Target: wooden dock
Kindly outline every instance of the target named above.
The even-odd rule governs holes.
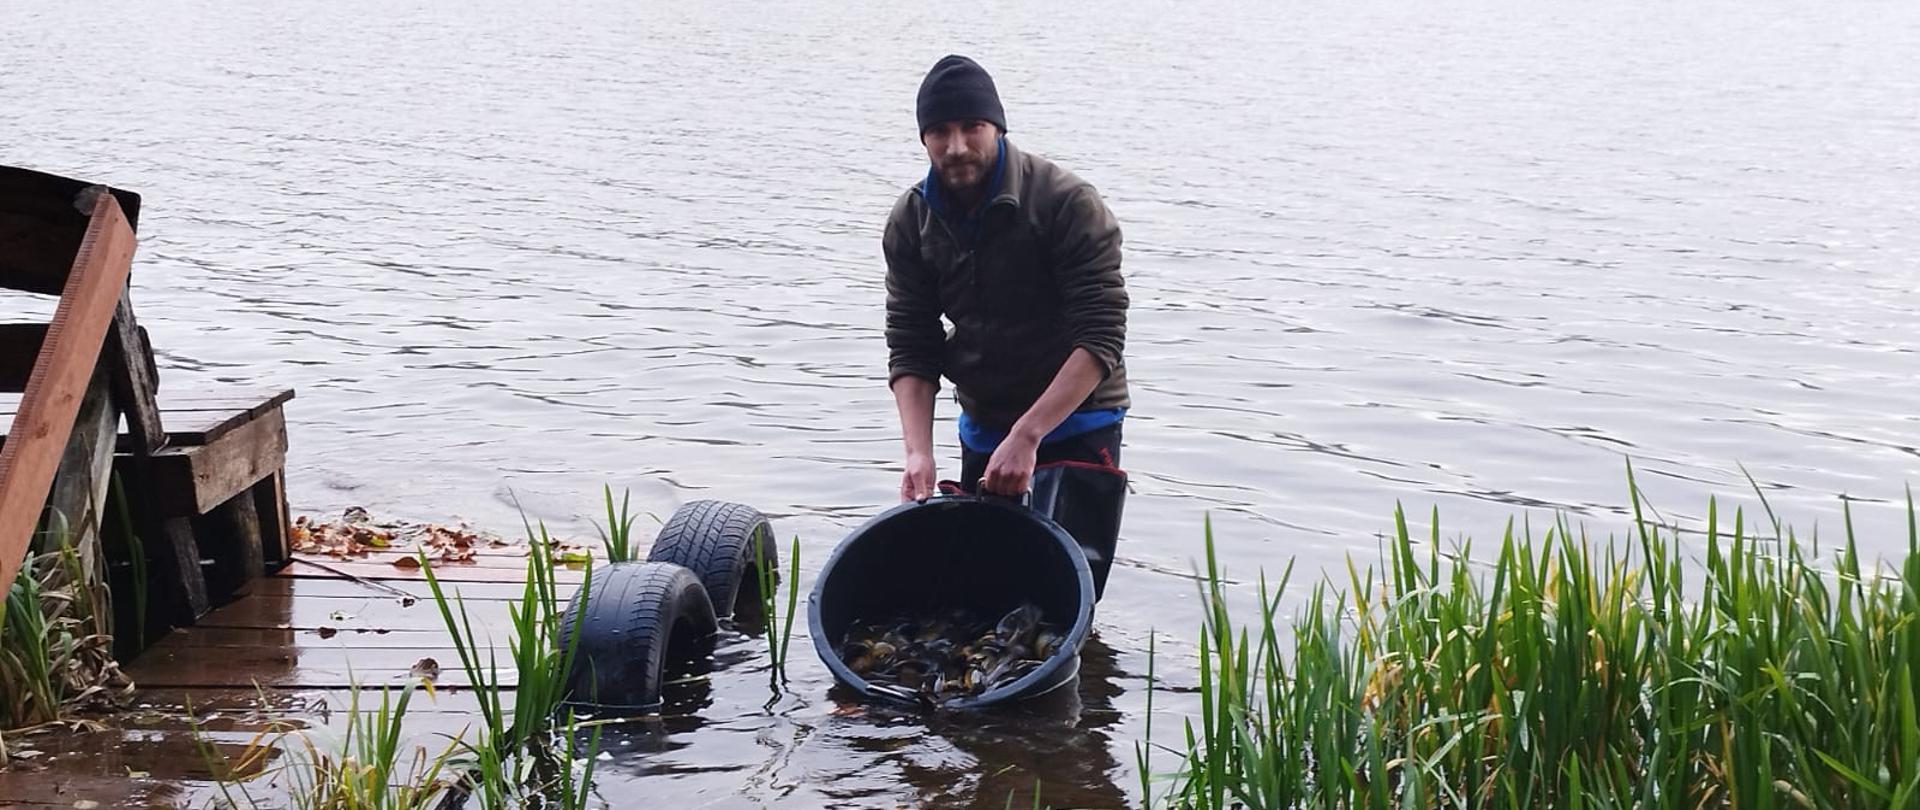
[[[321,728],[337,721],[355,683],[376,703],[380,687],[415,688],[414,666],[427,657],[439,664],[435,696],[417,694],[409,711],[407,731],[421,739],[460,732],[478,713],[441,616],[420,570],[391,563],[406,552],[394,549],[351,561],[297,553],[281,572],[246,583],[237,599],[204,615],[193,627],[173,630],[125,667],[138,688],[127,712],[93,719],[99,727],[77,731],[59,728],[8,741],[12,749],[39,752],[0,772],[0,807],[205,807],[217,794],[208,757],[195,735],[234,762],[279,719]],[[518,598],[523,587],[526,545],[519,543],[480,550],[472,562],[435,565],[443,586],[461,594],[478,631],[493,638],[506,658],[507,602]],[[578,587],[583,571],[558,569],[562,599]]]

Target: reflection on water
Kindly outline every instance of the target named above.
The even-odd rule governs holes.
[[[1059,807],[1116,807],[1126,805],[1132,791],[1115,781],[1126,772],[1115,758],[1117,751],[1131,751],[1131,738],[1114,737],[1121,712],[1113,700],[1123,693],[1115,652],[1095,635],[1084,646],[1079,680],[1033,700],[983,711],[925,713],[891,705],[859,702],[848,689],[831,688],[823,696],[795,694],[768,703],[763,641],[737,636],[717,649],[710,678],[690,677],[670,691],[662,715],[605,726],[600,746],[614,755],[600,766],[609,785],[601,794],[613,798],[625,779],[664,778],[680,783],[686,796],[742,794],[761,800],[850,807],[894,807],[906,802],[921,806],[1002,808],[1031,806],[1037,788],[1045,805]],[[712,720],[737,714],[761,716],[730,725]]]
[[[924,171],[911,134],[911,97],[924,68],[948,50],[972,52],[997,74],[1016,140],[1079,171],[1105,193],[1126,228],[1134,408],[1126,453],[1135,486],[1112,584],[1095,622],[1113,669],[1073,722],[896,718],[834,703],[824,666],[797,657],[789,696],[768,711],[752,665],[723,667],[695,721],[607,764],[609,774],[658,774],[646,794],[672,804],[986,802],[1039,776],[1047,793],[1098,806],[1131,793],[1149,627],[1162,630],[1161,673],[1191,683],[1192,562],[1206,514],[1237,581],[1295,558],[1310,572],[1371,552],[1396,503],[1441,510],[1449,537],[1563,509],[1601,534],[1623,526],[1625,456],[1668,517],[1698,520],[1710,493],[1749,501],[1743,464],[1786,517],[1834,530],[1845,492],[1869,552],[1899,549],[1901,486],[1920,472],[1920,359],[1911,336],[1920,284],[1919,10],[1911,4],[1626,3],[1540,8],[1495,4],[1088,3],[946,10],[868,3],[801,4],[787,17],[753,7],[585,2],[557,11],[494,3],[348,3],[119,8],[13,3],[0,12],[0,161],[115,183],[147,195],[133,297],[161,357],[162,394],[225,382],[292,386],[290,493],[297,510],[331,514],[356,503],[383,514],[517,528],[520,513],[585,536],[603,482],[659,516],[696,497],[752,503],[803,544],[803,578],[841,536],[892,499],[900,444],[884,382],[878,230],[895,195]],[[936,438],[954,471],[953,405],[945,402]],[[138,69],[98,70],[98,52]]]

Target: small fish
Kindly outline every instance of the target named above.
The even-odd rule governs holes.
[[[869,684],[870,691],[904,701],[926,705],[930,703],[926,696],[915,690],[888,684]]]
[[[1051,629],[1046,629],[1037,634],[1035,645],[1036,656],[1043,661],[1050,658],[1064,640],[1064,635]]]
[[[994,668],[988,671],[987,678],[990,688],[997,686],[1004,682],[1012,680],[1008,675],[1013,668],[1029,658],[1030,653],[1022,646],[1016,645],[1009,648],[1006,655],[1002,657]]]
[[[1006,686],[1035,671],[1060,650],[1065,641],[1064,629],[1046,623],[1043,612],[1033,603],[1024,603],[995,619],[960,607],[851,623],[837,653],[851,670],[870,685],[876,694],[928,705],[964,699]]]
[[[1032,634],[1037,627],[1041,617],[1039,609],[1030,603],[1024,604],[1005,615],[996,626],[994,634],[1003,643],[1012,644],[1024,641]]]

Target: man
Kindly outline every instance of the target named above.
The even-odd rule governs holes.
[[[1129,299],[1121,275],[1121,234],[1117,222],[1093,186],[1045,159],[1020,151],[1008,142],[1005,114],[991,77],[971,59],[948,55],[933,66],[921,84],[916,102],[920,136],[932,166],[924,180],[903,194],[891,212],[882,240],[887,268],[886,332],[890,380],[903,430],[907,463],[899,490],[902,500],[928,498],[936,488],[931,430],[935,398],[942,375],[953,381],[961,408],[962,487],[1015,497],[1028,490],[1036,463],[1071,460],[1118,466],[1123,418],[1130,403],[1122,355]],[[940,324],[943,315],[954,325],[950,334]]]

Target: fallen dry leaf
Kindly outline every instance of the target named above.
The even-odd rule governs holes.
[[[400,556],[393,559],[391,563],[394,567],[409,569],[417,569],[421,567],[421,562],[417,557],[411,556]]]
[[[473,564],[480,549],[496,549],[517,545],[495,535],[477,531],[463,523],[458,526],[377,522],[363,509],[356,507],[347,511],[337,523],[322,522],[301,515],[288,532],[295,551],[346,559],[366,558],[376,551],[401,551],[425,555],[427,562],[435,564]],[[390,560],[394,566],[411,569],[419,567],[419,560]]]
[[[435,694],[435,684],[440,672],[440,666],[432,657],[423,657],[416,662],[410,670],[410,676],[419,678],[430,696]]]

